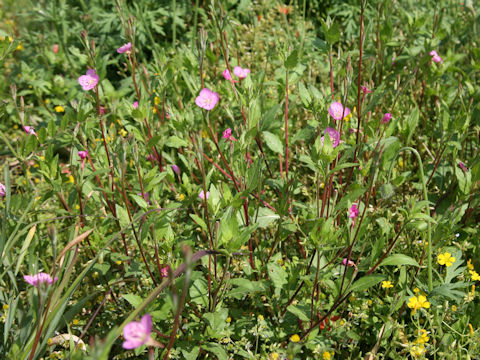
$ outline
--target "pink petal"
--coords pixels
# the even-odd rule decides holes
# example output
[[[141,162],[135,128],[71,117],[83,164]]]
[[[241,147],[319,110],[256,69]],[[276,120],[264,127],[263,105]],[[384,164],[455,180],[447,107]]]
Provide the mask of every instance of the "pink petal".
[[[152,319],[151,315],[147,313],[142,317],[140,322],[144,328],[146,337],[148,338],[150,336],[152,329]]]

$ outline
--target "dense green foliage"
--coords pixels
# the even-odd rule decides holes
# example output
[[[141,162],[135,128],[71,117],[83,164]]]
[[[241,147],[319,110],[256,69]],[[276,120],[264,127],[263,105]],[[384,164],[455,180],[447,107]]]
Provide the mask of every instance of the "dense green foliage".
[[[480,316],[474,284],[479,280],[480,165],[479,10],[472,1],[323,1],[231,0],[213,1],[0,0],[0,99],[0,185],[0,255],[0,353],[8,359],[204,359],[474,359],[480,348]],[[124,348],[123,327],[149,313],[154,321],[149,341],[132,350]],[[203,87],[219,93],[219,102],[209,111],[196,105]],[[50,285],[33,286],[27,276],[45,272],[57,279]],[[88,69],[94,69],[100,81],[87,90],[80,86]],[[235,66],[251,69],[244,79],[233,75]],[[116,50],[130,41],[133,50],[120,53]],[[351,112],[331,113],[340,103]],[[232,82],[221,75],[230,68]]]

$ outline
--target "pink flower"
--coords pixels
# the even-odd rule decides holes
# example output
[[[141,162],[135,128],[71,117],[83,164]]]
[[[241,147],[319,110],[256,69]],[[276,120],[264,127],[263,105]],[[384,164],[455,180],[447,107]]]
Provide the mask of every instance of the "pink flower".
[[[205,195],[204,190],[200,190],[202,191],[199,194],[199,198],[203,200],[205,199]],[[208,190],[206,193],[206,199],[208,200],[210,194]]]
[[[389,121],[391,120],[392,116],[392,114],[390,113],[385,113],[381,121],[381,123],[385,124],[390,122]]]
[[[52,48],[52,50],[54,53],[58,53],[59,49],[59,45],[58,44],[54,44]]]
[[[361,88],[363,93],[365,94],[373,92],[365,86],[362,86]]]
[[[78,81],[79,83],[82,87],[84,91],[88,91],[94,89],[96,85],[97,85],[99,81],[99,77],[96,73],[94,69],[91,69],[87,70],[86,75],[83,75],[79,77]]]
[[[23,126],[24,131],[28,134],[30,135],[34,135],[37,136],[37,135],[33,127],[29,126]]]
[[[330,106],[328,110],[330,115],[336,120],[341,120],[350,114],[350,109],[347,107],[344,108],[342,104],[338,102],[333,102]]]
[[[200,92],[199,96],[197,97],[195,101],[196,105],[204,109],[209,111],[213,109],[215,107],[219,100],[219,94],[215,92],[214,92],[207,88],[203,88]]]
[[[138,109],[139,104],[138,101],[135,101],[133,104],[133,108],[136,109]]]
[[[126,44],[125,44],[119,48],[117,50],[118,53],[130,53],[131,51],[132,46],[130,42]]]
[[[4,184],[0,183],[0,197],[2,197],[6,195],[6,188]]]
[[[232,133],[232,132],[231,128],[226,128],[228,129],[224,130],[223,134],[223,138],[225,139],[229,139]]]
[[[246,78],[249,73],[250,73],[250,69],[246,68],[241,68],[240,66],[236,66],[233,71],[236,76],[241,79],[242,79]]]
[[[122,345],[124,349],[134,349],[143,345],[149,342],[152,329],[152,318],[149,314],[145,314],[141,319],[140,322],[133,321],[129,323],[124,327],[123,331],[123,335],[125,339]]]
[[[231,128],[226,128],[228,129],[224,130],[223,134],[223,138],[227,140],[228,141],[237,141],[237,139],[235,139],[232,135],[231,136],[232,132]]]
[[[165,267],[160,270],[162,278],[163,277],[168,277],[169,271],[170,271],[170,267],[168,266]]]
[[[41,272],[37,274],[32,276],[30,275],[24,275],[24,280],[28,283],[36,287],[37,287],[43,284],[47,284],[50,285],[57,281],[58,279],[57,277],[53,278],[48,274],[43,272]]]
[[[432,55],[432,61],[435,61],[433,62],[438,63],[442,62],[442,59],[435,50],[432,50],[429,54],[431,57]]]
[[[171,165],[172,170],[178,175],[180,174],[180,170],[179,166],[175,165],[177,164],[172,164],[174,165]]]
[[[349,218],[355,219],[359,214],[359,210],[357,205],[355,202],[349,209]]]
[[[228,67],[222,74],[225,79],[231,81],[232,79],[232,77],[229,70],[228,71]]]
[[[460,161],[458,164],[461,169],[466,173],[468,172],[468,169],[464,163]]]
[[[100,115],[104,115],[105,113],[106,108],[102,106],[100,106],[99,109],[99,113]]]
[[[155,159],[154,155],[150,154],[149,155],[148,154],[146,158],[147,160],[148,161],[154,161]]]
[[[78,155],[82,160],[86,159],[86,158],[88,155],[88,151],[86,150],[82,151],[78,151]]]
[[[340,141],[340,133],[333,128],[329,127],[324,130],[324,134],[328,134],[330,138],[333,148],[337,147],[339,145]],[[323,144],[324,138],[322,135],[321,140],[322,146]]]
[[[342,262],[342,265],[350,267],[353,266],[355,266],[355,263],[351,260],[346,259],[348,258],[344,258]]]

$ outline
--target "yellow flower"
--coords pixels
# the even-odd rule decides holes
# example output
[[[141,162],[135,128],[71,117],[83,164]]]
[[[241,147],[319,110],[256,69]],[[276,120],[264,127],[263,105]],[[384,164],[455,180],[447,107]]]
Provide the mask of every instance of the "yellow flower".
[[[458,311],[457,310],[457,306],[456,305],[452,305],[451,310],[454,312]]]
[[[259,321],[263,321],[264,320],[264,316],[263,315],[259,315],[258,318]]]
[[[469,270],[471,277],[473,281],[480,281],[480,275],[474,270]]]
[[[79,320],[78,319],[74,319],[73,321],[73,325],[78,325],[79,324]]]
[[[54,110],[58,113],[63,112],[65,112],[65,109],[61,106],[55,106]]]
[[[16,50],[20,50],[19,51],[23,49],[23,45],[21,44],[19,44],[16,48]]]
[[[416,330],[417,340],[414,342],[417,344],[424,344],[428,342],[429,341],[429,337],[427,332],[425,329],[421,329],[417,331]]]
[[[322,355],[323,360],[330,360],[332,358],[332,354],[330,352],[326,351],[324,351]]]
[[[298,343],[300,340],[300,338],[298,334],[295,334],[290,337],[290,341],[295,342],[293,343]]]
[[[3,306],[3,310],[6,310],[10,307],[9,306],[8,304],[4,304]]]
[[[468,324],[469,330],[469,332],[472,337],[474,335],[474,331],[473,327],[471,323]]]
[[[160,104],[161,100],[159,97],[155,96],[154,101],[155,105],[156,105]]]
[[[470,270],[474,270],[474,265],[473,267],[472,260],[470,259],[468,259],[467,264],[467,268]]]
[[[417,358],[423,356],[426,351],[426,350],[423,344],[413,346],[410,350],[410,354],[415,358]]]
[[[80,208],[80,207],[77,203],[75,206],[76,211],[77,210],[81,209]]]
[[[414,290],[413,290],[416,295],[419,291],[420,293],[420,289],[418,288],[414,288]]]
[[[121,265],[123,263],[121,262],[123,261],[120,260],[116,261],[117,266],[118,265]]]
[[[128,134],[128,132],[124,129],[120,129],[118,133],[123,137],[126,137]]]
[[[50,102],[50,99],[46,99],[45,102],[47,104],[51,103]]]
[[[270,353],[269,360],[276,360],[280,359],[280,357],[278,353],[277,352],[273,352],[271,355]]]
[[[382,281],[382,288],[386,289],[394,287],[393,286],[393,284],[389,281]]]
[[[185,200],[185,195],[183,194],[178,194],[177,193],[176,198],[178,201],[182,201]]]
[[[425,308],[427,309],[430,308],[430,303],[428,302],[426,297],[422,295],[417,296],[414,296],[410,298],[408,303],[407,306],[412,309],[412,314],[415,314],[418,309]]]
[[[227,323],[231,323],[232,320],[231,317],[228,317],[226,320]]]
[[[68,178],[70,183],[74,183],[75,181],[73,176],[71,175],[70,174]]]
[[[447,267],[451,266],[456,260],[454,256],[453,258],[449,252],[444,252],[446,253],[440,254],[438,256],[438,260],[437,260],[440,265],[444,265]]]

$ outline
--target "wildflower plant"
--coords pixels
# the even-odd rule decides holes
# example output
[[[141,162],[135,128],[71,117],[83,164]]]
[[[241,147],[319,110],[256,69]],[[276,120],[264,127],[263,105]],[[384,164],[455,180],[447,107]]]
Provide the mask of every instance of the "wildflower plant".
[[[470,2],[449,4],[434,2],[290,2],[269,1],[211,2],[91,1],[87,3],[25,1],[25,7],[5,0],[0,12],[0,63],[3,70],[0,85],[0,140],[4,144],[0,157],[0,297],[0,353],[11,359],[208,358],[302,359],[373,358],[473,358],[478,351],[478,290],[479,151],[477,35],[478,12]]]

